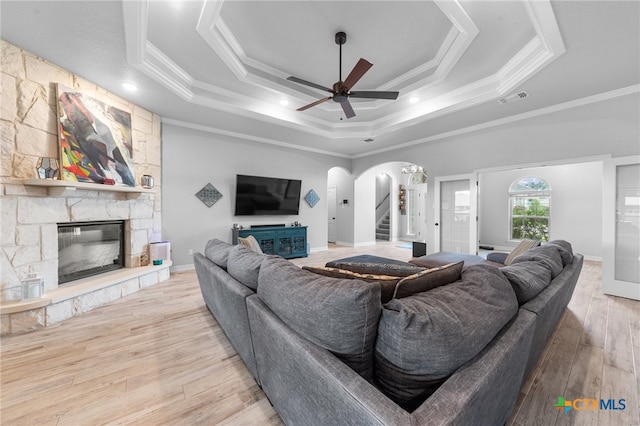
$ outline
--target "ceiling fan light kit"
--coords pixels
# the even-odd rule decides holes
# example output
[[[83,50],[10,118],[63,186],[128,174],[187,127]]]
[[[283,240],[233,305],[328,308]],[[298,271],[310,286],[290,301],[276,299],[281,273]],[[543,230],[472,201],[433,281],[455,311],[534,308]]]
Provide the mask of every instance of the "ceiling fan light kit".
[[[297,111],[303,111],[312,107],[330,100],[340,104],[347,119],[356,115],[348,99],[351,98],[384,99],[395,100],[400,92],[394,91],[352,91],[350,90],[373,65],[362,57],[357,63],[345,80],[342,82],[342,45],[346,43],[346,33],[341,31],[335,34],[335,42],[340,46],[339,61],[339,81],[333,84],[332,88],[330,88],[292,76],[288,77],[287,80],[308,86],[320,90],[331,93],[332,95],[318,100],[297,109]]]

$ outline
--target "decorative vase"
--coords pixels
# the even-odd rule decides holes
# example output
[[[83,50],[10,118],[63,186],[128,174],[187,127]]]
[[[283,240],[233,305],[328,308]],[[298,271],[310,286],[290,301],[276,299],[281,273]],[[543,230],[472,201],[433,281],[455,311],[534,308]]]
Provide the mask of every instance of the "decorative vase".
[[[57,158],[44,157],[40,157],[37,162],[36,167],[36,171],[39,179],[57,179],[59,172],[59,164]]]

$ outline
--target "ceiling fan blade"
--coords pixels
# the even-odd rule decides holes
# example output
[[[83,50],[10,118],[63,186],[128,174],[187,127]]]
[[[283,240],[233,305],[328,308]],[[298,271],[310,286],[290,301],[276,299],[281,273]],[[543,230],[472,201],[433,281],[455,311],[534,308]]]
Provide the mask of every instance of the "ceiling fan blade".
[[[332,90],[328,88],[308,81],[292,76],[291,76],[287,78],[287,80],[312,87],[320,90],[325,91],[332,93],[334,93],[333,90]]]
[[[374,65],[363,58],[361,58],[350,73],[342,84],[341,87],[342,90],[348,90],[355,85],[355,83]]]
[[[310,108],[322,103],[323,103],[333,98],[332,97],[332,96],[324,98],[318,100],[314,102],[304,106],[297,109],[297,111],[303,111]]]
[[[340,102],[340,104],[345,114],[347,119],[354,117],[356,115],[349,101],[345,98],[344,100]]]
[[[397,99],[399,92],[395,91],[353,91],[349,93],[349,97],[358,98],[384,99],[388,99],[393,100]]]

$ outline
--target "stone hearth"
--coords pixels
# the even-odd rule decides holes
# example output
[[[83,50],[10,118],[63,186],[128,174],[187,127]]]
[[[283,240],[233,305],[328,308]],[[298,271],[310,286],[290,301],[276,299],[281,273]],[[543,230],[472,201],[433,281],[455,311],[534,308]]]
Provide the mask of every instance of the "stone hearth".
[[[0,115],[2,146],[0,161],[0,206],[2,225],[0,237],[0,309],[3,335],[24,332],[56,323],[169,278],[170,262],[160,266],[140,266],[141,255],[147,252],[149,243],[161,239],[161,129],[160,117],[106,91],[60,67],[47,62],[0,39],[2,58],[2,101]],[[131,113],[135,181],[140,182],[141,175],[148,174],[155,178],[155,187],[151,190],[125,187],[121,189],[93,184],[77,184],[60,188],[57,180],[54,188],[37,185],[35,170],[38,157],[58,157],[56,83],[87,93]],[[99,220],[126,220],[125,268],[97,276],[70,282],[58,288],[57,223]],[[41,299],[21,301],[21,282],[28,272],[35,272],[45,279],[45,295]]]

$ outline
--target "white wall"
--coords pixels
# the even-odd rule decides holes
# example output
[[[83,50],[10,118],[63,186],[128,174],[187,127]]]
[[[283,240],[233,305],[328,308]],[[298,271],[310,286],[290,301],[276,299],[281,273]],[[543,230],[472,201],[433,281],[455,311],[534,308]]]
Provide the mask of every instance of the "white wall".
[[[535,176],[546,180],[552,191],[551,197],[550,240],[563,239],[571,242],[574,250],[591,258],[601,259],[602,255],[602,203],[603,171],[602,162],[587,162],[557,166],[529,168],[516,170],[480,173],[479,178],[480,187],[479,218],[479,236],[481,244],[499,247],[512,247],[516,244],[509,240],[509,204],[508,189],[513,182],[526,176]]]
[[[334,167],[329,170],[328,175],[328,187],[336,187],[336,199],[338,204],[336,208],[336,219],[337,237],[336,244],[352,246],[354,242],[353,236],[354,222],[354,180],[352,175],[346,169],[339,167]],[[347,203],[342,202],[347,199]]]
[[[530,164],[541,164],[565,160],[571,164],[577,158],[607,155],[618,157],[640,154],[640,145],[638,141],[640,133],[640,94],[629,95],[516,121],[439,138],[427,142],[359,158],[353,160],[352,172],[356,176],[377,165],[410,158],[411,162],[425,167],[429,177],[428,202],[433,205],[433,181],[435,177],[470,173],[476,170]],[[427,242],[433,242],[434,229],[427,228]],[[432,209],[428,212],[427,223],[434,223]],[[430,252],[434,244],[426,244]],[[367,226],[361,223],[356,220],[356,226]],[[569,222],[568,227],[576,226]],[[355,230],[356,235],[361,231]]]
[[[202,252],[208,240],[214,237],[231,243],[231,227],[234,222],[248,227],[253,224],[289,224],[297,220],[308,227],[308,240],[312,251],[327,248],[327,184],[328,170],[335,166],[350,168],[350,160],[270,145],[239,140],[177,126],[163,124],[163,185],[162,190],[163,208],[163,238],[171,241],[173,262],[176,269],[188,268],[194,263],[188,251]],[[236,174],[242,174],[297,179],[302,179],[302,187],[299,216],[234,216]],[[194,196],[206,183],[210,183],[224,196],[215,204],[209,208]],[[320,201],[312,208],[302,199],[311,188],[320,196]]]

